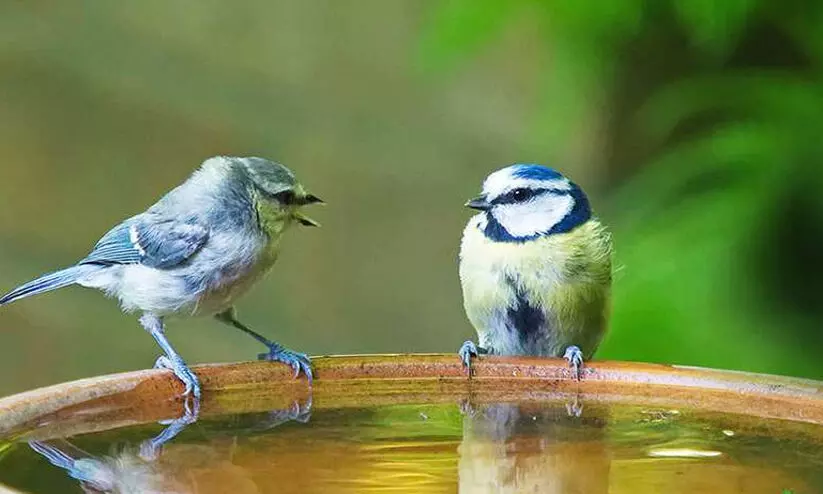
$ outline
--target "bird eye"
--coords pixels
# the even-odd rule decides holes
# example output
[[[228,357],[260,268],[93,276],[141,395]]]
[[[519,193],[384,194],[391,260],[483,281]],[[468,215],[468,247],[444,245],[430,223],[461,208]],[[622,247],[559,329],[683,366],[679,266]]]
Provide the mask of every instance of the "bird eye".
[[[511,197],[516,201],[522,201],[527,199],[531,195],[529,190],[524,188],[514,189],[511,193]]]
[[[290,190],[286,190],[272,195],[277,201],[281,203],[287,205],[292,205],[295,201],[295,196],[294,192]]]

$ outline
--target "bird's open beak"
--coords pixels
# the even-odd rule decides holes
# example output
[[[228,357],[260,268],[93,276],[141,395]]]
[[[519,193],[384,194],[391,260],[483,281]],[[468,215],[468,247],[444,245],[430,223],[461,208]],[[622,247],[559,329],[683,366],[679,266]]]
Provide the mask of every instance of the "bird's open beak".
[[[487,197],[484,195],[482,195],[472,199],[465,204],[466,207],[478,210],[483,211],[490,209],[491,205],[488,201]]]
[[[302,225],[307,226],[318,227],[321,225],[314,220],[298,212],[293,215],[296,220]]]
[[[313,204],[326,204],[323,200],[316,196],[312,194],[308,194],[300,198],[299,198],[297,202],[299,206],[303,206]],[[320,225],[318,222],[306,216],[299,212],[295,212],[294,217],[300,224],[306,226],[319,227]]]
[[[312,194],[308,194],[298,199],[298,204],[302,206],[306,205],[315,204],[325,204],[325,201],[316,196]]]

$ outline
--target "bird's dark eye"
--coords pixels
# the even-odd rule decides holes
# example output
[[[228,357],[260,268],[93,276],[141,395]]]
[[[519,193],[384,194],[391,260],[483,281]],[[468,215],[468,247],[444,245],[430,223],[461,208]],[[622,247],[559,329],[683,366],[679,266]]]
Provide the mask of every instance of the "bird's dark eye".
[[[523,188],[514,189],[511,193],[511,197],[516,201],[523,201],[529,198],[531,194],[530,190]]]
[[[295,201],[295,196],[294,192],[290,190],[286,190],[272,195],[272,197],[282,204],[287,205],[292,205]]]

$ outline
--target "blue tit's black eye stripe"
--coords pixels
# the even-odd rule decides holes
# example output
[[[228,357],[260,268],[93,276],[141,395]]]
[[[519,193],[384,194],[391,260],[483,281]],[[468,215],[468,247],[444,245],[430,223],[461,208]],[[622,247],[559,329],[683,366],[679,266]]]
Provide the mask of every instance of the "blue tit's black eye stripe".
[[[290,190],[286,190],[273,194],[266,193],[266,195],[282,204],[287,205],[291,205],[295,204],[297,199],[294,191]]]
[[[493,199],[490,203],[494,205],[509,204],[521,203],[526,202],[538,196],[545,194],[551,194],[564,195],[568,194],[568,191],[554,188],[517,188]]]
[[[302,206],[319,203],[324,203],[324,201],[318,197],[312,194],[297,195],[293,190],[285,190],[275,193],[271,193],[264,191],[263,192],[268,199],[274,200],[285,206]]]

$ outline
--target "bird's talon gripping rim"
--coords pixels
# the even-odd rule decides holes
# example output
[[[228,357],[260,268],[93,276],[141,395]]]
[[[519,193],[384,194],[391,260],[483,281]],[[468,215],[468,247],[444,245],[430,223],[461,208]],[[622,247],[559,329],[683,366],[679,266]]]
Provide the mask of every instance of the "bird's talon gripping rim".
[[[479,354],[478,349],[475,343],[470,340],[466,340],[461,346],[458,353],[463,365],[466,369],[467,374],[471,377],[472,371],[472,365],[471,367],[472,358],[476,358]]]
[[[184,390],[181,396],[186,400],[191,396],[198,401],[201,397],[201,389],[197,377],[182,361],[177,364],[165,355],[161,355],[155,360],[154,369],[166,369],[171,370],[176,377],[184,384]]]
[[[579,347],[572,345],[567,348],[565,352],[564,357],[568,362],[572,370],[573,375],[576,380],[580,381],[582,376],[583,356],[582,352]]]
[[[302,371],[306,376],[309,384],[311,385],[313,381],[313,373],[311,367],[311,360],[304,354],[291,351],[275,344],[271,347],[270,352],[258,354],[258,360],[276,361],[283,363],[291,367],[294,371],[294,378],[297,379]]]
[[[165,355],[162,355],[157,358],[153,367],[155,369],[166,369],[173,370],[171,363]]]

